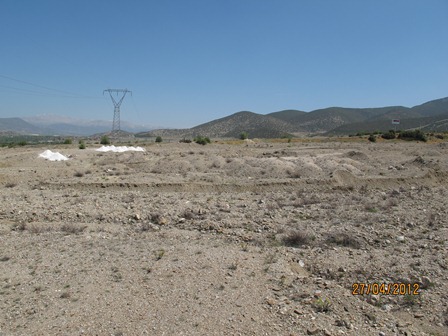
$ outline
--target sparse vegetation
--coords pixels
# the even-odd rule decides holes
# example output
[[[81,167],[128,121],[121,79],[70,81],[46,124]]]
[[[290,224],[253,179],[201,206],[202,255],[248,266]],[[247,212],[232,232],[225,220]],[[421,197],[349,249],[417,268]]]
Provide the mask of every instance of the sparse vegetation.
[[[159,249],[161,250],[158,250],[155,252],[156,260],[158,260],[162,259],[163,255],[164,257],[165,251],[164,249]]]
[[[61,226],[61,231],[65,233],[72,234],[78,234],[84,231],[86,227],[78,224],[76,223],[66,223]]]
[[[313,239],[314,241],[314,237],[309,234],[310,233],[299,231],[291,231],[291,232],[284,237],[283,236],[282,242],[287,246],[296,247],[300,247],[300,246],[309,244]]]
[[[420,304],[422,299],[422,295],[405,294],[402,298],[402,304],[406,306],[413,306],[418,305]]]
[[[340,232],[339,233],[335,233],[329,234],[326,240],[327,243],[333,245],[337,245],[346,247],[350,247],[358,249],[361,245],[359,241],[355,238],[346,233]]]
[[[246,132],[242,132],[240,135],[240,139],[243,140],[244,140],[248,139],[248,133]]]
[[[407,130],[405,131],[401,131],[398,137],[403,140],[408,140],[412,141],[413,140],[418,141],[422,141],[426,142],[427,140],[425,133],[420,130]]]
[[[315,301],[314,300],[313,306],[317,312],[326,312],[324,313],[331,311],[332,305],[332,304],[329,299],[325,299],[319,298]]]
[[[70,292],[66,291],[64,292],[60,295],[60,299],[61,298],[65,299],[70,298],[71,294],[70,296]]]
[[[378,144],[371,144],[364,138],[293,138],[293,147],[287,148],[287,139],[261,139],[249,144],[234,137],[230,144],[220,140],[212,145],[181,144],[163,135],[164,145],[154,144],[155,135],[139,141],[149,149],[147,153],[104,153],[78,150],[78,138],[74,139],[70,150],[60,142],[24,148],[1,149],[0,176],[2,189],[0,265],[6,270],[0,277],[0,295],[7,313],[19,306],[22,313],[6,324],[5,332],[11,334],[18,330],[28,334],[43,334],[51,325],[62,326],[70,316],[35,304],[41,297],[73,311],[88,307],[85,313],[92,314],[92,327],[97,326],[115,310],[119,318],[104,326],[104,333],[113,334],[121,329],[131,333],[139,328],[138,320],[125,320],[128,311],[142,313],[148,299],[158,303],[176,298],[182,314],[188,319],[183,307],[198,313],[190,320],[175,327],[176,315],[162,304],[157,306],[175,332],[194,334],[193,323],[199,322],[197,333],[210,333],[202,318],[211,306],[237,329],[254,317],[247,330],[255,334],[283,332],[290,334],[329,334],[342,330],[347,333],[416,331],[422,323],[442,331],[448,318],[442,289],[448,274],[445,265],[445,207],[448,190],[445,183],[448,143],[431,137],[431,144],[395,140],[388,142],[377,135]],[[372,289],[363,295],[352,295],[352,283],[419,284],[418,296],[376,294]],[[73,155],[71,164],[41,160],[36,156],[46,148]],[[101,298],[112,304],[99,314],[91,311],[101,306],[93,292],[101,292]],[[114,138],[114,145],[134,145],[134,140]],[[398,326],[403,313],[408,317],[406,325]],[[224,299],[219,307],[213,304],[217,296]],[[17,182],[17,187],[7,190],[6,183]],[[126,293],[131,293],[135,300],[122,300]],[[85,138],[86,143],[93,148],[93,140]],[[237,318],[243,310],[248,319]],[[85,332],[102,333],[92,328]],[[150,173],[156,167],[160,175]]]
[[[229,268],[228,266],[229,270],[237,270],[238,266],[238,263],[236,261],[234,262],[230,265],[229,264]]]
[[[387,140],[394,139],[396,138],[396,134],[394,130],[390,130],[387,132],[382,134],[381,136],[382,138]]]
[[[17,183],[13,182],[9,182],[5,184],[5,187],[8,188],[13,188],[17,186]]]
[[[207,137],[200,136],[196,136],[194,139],[194,143],[195,142],[199,144],[204,145],[211,143],[211,140]]]
[[[68,139],[65,139],[63,143],[67,145],[72,144],[73,140],[70,138],[66,138]]]
[[[38,234],[52,231],[53,229],[53,227],[48,225],[44,225],[36,223],[32,223],[34,224],[27,224],[23,227],[22,231],[26,230],[25,229],[31,233]]]
[[[121,282],[123,278],[122,274],[120,273],[118,268],[114,266],[111,268],[112,274],[112,278],[114,282]]]
[[[109,137],[107,135],[103,135],[100,140],[100,144],[105,145],[109,145],[111,143]]]

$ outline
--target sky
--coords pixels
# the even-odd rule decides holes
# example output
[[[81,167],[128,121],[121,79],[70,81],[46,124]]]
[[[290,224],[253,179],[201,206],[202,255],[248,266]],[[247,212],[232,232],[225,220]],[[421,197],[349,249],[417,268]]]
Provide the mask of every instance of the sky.
[[[307,111],[333,106],[350,107],[415,106],[427,101],[448,96],[448,0],[163,0],[132,0],[126,1],[104,0],[0,0],[0,117],[22,117],[46,114],[54,114],[86,119],[112,120],[114,107],[105,89],[129,89],[133,94],[125,97],[121,106],[121,119],[139,124],[175,128],[191,127],[244,110],[264,114],[287,109]]]

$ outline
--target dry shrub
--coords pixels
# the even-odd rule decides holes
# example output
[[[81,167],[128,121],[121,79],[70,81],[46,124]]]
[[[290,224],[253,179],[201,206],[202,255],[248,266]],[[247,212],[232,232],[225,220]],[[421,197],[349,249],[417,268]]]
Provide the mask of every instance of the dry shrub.
[[[360,242],[354,237],[350,236],[349,234],[341,232],[337,233],[335,233],[329,234],[326,240],[326,241],[329,244],[355,248],[359,249],[361,246]]]
[[[289,177],[294,178],[299,178],[301,177],[301,173],[297,170],[295,170],[287,169],[286,172],[289,176]]]
[[[286,235],[282,240],[283,244],[287,246],[296,247],[300,247],[300,246],[309,244],[314,238],[313,236],[306,232],[300,231],[292,231]]]
[[[33,223],[34,224],[28,224],[26,225],[26,229],[31,233],[37,233],[35,234],[43,233],[47,232],[52,231],[53,228],[50,226]]]
[[[317,195],[313,194],[314,195],[310,195],[304,198],[303,197],[302,204],[304,205],[308,205],[317,204],[321,203],[321,200]]]
[[[8,188],[13,188],[18,185],[16,184],[18,183],[13,182],[9,182],[5,184],[5,187]]]
[[[61,231],[65,233],[72,234],[77,234],[82,232],[87,227],[74,223],[66,223],[61,226]]]
[[[20,222],[18,223],[14,225],[13,224],[12,231],[25,231],[27,228],[27,224],[24,222]]]

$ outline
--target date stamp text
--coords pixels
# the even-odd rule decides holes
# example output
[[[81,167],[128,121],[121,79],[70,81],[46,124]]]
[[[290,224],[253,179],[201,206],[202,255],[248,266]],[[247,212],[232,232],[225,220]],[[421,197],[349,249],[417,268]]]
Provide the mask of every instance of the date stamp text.
[[[417,283],[352,283],[352,295],[370,295],[368,294],[377,295],[381,294],[384,295],[420,295],[420,285]]]

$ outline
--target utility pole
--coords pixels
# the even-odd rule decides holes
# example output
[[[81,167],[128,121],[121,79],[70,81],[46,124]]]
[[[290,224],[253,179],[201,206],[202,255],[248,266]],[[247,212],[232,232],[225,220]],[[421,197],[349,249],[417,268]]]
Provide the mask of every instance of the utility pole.
[[[110,96],[114,106],[114,113],[112,129],[112,134],[121,130],[120,125],[120,107],[123,100],[128,92],[132,95],[132,91],[130,91],[126,89],[109,89],[102,91],[104,96],[104,92],[108,92]],[[113,93],[116,93],[117,98],[119,97],[119,93],[121,93],[121,97],[118,101],[114,98]]]

